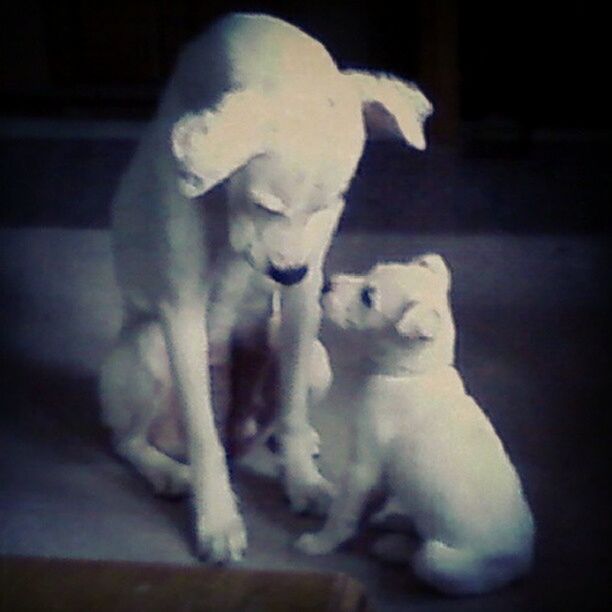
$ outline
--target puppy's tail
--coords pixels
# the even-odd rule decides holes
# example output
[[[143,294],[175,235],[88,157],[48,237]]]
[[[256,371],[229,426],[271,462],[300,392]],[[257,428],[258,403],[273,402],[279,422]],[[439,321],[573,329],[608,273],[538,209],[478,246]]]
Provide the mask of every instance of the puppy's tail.
[[[447,594],[454,595],[469,595],[487,592],[505,585],[527,572],[531,564],[531,550],[501,555],[490,556],[478,551],[466,548],[453,548],[435,539],[425,542],[412,561],[413,570],[418,577],[431,586]]]

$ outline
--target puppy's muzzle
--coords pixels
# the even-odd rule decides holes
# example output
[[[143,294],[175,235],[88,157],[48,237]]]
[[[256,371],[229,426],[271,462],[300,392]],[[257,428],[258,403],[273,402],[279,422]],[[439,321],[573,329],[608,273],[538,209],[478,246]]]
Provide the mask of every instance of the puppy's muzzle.
[[[267,272],[270,277],[275,281],[283,285],[288,286],[294,285],[302,281],[308,272],[308,267],[306,266],[291,268],[280,268],[270,265]]]

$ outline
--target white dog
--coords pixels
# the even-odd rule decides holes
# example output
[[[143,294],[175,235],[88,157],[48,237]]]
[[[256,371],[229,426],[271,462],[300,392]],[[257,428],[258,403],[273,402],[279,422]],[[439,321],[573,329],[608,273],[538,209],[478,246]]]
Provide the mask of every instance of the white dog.
[[[101,394],[105,419],[113,430],[115,449],[161,492],[177,493],[191,486],[194,494],[198,553],[218,561],[240,558],[247,542],[244,527],[230,486],[224,450],[215,425],[210,392],[209,365],[227,361],[229,339],[234,332],[245,336],[269,314],[272,293],[280,290],[281,316],[280,403],[277,431],[282,450],[285,487],[294,510],[329,502],[330,487],[319,473],[313,459],[313,433],[307,418],[309,364],[319,323],[319,293],[322,264],[344,205],[344,196],[362,153],[367,129],[396,136],[418,149],[426,148],[422,125],[432,106],[414,85],[386,76],[340,71],[323,46],[296,28],[271,16],[236,14],[224,18],[187,47],[164,94],[159,109],[122,180],[113,205],[113,232],[116,275],[122,292],[125,315],[120,339],[102,369]],[[151,444],[151,428],[159,429],[160,419],[180,415],[186,433],[190,470]],[[220,205],[212,197],[197,199],[224,181],[227,204]]]
[[[341,490],[332,505],[328,519],[321,532],[303,535],[296,545],[307,554],[327,554],[354,535],[368,493],[384,482],[393,501],[409,516],[424,542],[411,563],[416,574],[427,583],[449,594],[481,593],[508,582],[527,571],[532,559],[533,521],[518,476],[489,420],[466,391],[454,363],[455,330],[449,302],[450,272],[439,255],[425,255],[405,264],[380,264],[364,277],[342,275],[332,278],[331,287],[322,299],[325,318],[360,340],[368,361],[367,373],[361,381],[362,401],[356,418],[355,447]]]

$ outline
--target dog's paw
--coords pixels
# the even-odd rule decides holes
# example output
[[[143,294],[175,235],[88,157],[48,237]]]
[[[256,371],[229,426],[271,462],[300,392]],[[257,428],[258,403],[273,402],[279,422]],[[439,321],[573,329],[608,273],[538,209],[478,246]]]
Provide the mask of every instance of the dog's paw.
[[[198,527],[197,540],[197,552],[199,557],[214,563],[223,563],[241,560],[247,547],[247,539],[246,530],[242,518],[238,515],[233,515],[229,517],[216,517],[216,520],[202,521]]]
[[[318,433],[310,426],[297,433],[285,434],[280,438],[283,466],[283,475],[285,491],[293,511],[300,513],[310,512],[325,516],[335,495],[335,488],[320,474],[314,459],[319,454],[320,440]]]
[[[157,469],[151,469],[147,472],[146,476],[154,491],[156,496],[172,499],[183,497],[189,494],[191,487],[190,470],[188,465],[178,464]]]
[[[331,538],[327,537],[321,532],[317,533],[306,533],[299,537],[295,543],[295,548],[305,554],[312,555],[322,555],[331,553],[337,548],[337,544]]]
[[[285,474],[285,490],[290,504],[293,511],[297,513],[311,513],[322,516],[326,515],[333,500],[336,494],[335,487],[316,471],[309,477],[299,476],[289,473]]]

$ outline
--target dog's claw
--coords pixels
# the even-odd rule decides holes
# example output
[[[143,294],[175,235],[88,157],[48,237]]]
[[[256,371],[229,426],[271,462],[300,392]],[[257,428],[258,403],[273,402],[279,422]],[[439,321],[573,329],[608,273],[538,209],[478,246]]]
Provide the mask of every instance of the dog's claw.
[[[215,563],[223,563],[241,561],[247,546],[247,539],[246,530],[242,520],[239,516],[235,516],[221,525],[216,525],[212,528],[209,522],[207,527],[203,527],[198,530],[198,556],[208,561]]]

